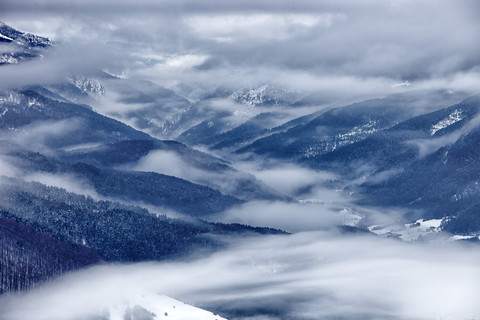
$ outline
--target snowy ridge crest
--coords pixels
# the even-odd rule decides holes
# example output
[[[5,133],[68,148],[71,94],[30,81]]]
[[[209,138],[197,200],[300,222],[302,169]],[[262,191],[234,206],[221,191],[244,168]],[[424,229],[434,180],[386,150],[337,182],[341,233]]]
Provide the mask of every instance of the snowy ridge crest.
[[[274,87],[270,85],[264,85],[257,88],[247,90],[243,89],[236,91],[228,97],[235,102],[252,107],[261,105],[268,104],[275,106],[287,105],[292,104],[298,101],[300,94],[300,92],[293,90],[279,89]]]
[[[83,77],[77,77],[69,79],[70,82],[83,92],[89,94],[104,95],[105,93],[105,89],[103,85],[99,82],[96,80],[90,79]]]

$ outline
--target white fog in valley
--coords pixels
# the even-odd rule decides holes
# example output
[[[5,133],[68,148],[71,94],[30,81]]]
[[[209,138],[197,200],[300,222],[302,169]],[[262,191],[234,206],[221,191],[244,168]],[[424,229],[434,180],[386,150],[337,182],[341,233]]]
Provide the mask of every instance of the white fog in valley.
[[[478,267],[480,256],[478,249],[441,240],[429,243],[409,243],[369,236],[340,234],[331,232],[305,232],[289,235],[256,237],[252,239],[236,239],[229,248],[206,257],[194,258],[186,262],[145,263],[129,265],[104,265],[72,273],[31,292],[2,298],[0,303],[5,319],[87,319],[129,301],[134,301],[137,296],[159,293],[218,313],[236,311],[240,319],[303,319],[476,319],[480,311],[477,299],[480,295],[480,271]]]

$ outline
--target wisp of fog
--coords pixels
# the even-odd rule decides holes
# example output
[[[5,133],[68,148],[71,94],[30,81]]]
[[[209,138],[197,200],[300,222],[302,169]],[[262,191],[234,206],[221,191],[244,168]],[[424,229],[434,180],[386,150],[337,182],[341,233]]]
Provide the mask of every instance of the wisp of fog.
[[[29,293],[3,297],[0,302],[5,319],[81,319],[93,317],[112,306],[120,305],[136,295],[153,292],[164,294],[219,313],[232,319],[253,317],[260,319],[473,319],[479,315],[480,277],[480,252],[477,248],[444,241],[416,244],[364,235],[348,235],[331,232],[305,232],[292,235],[254,237],[233,241],[229,249],[206,257],[200,257],[187,262],[157,262],[126,265],[104,265],[73,273]]]

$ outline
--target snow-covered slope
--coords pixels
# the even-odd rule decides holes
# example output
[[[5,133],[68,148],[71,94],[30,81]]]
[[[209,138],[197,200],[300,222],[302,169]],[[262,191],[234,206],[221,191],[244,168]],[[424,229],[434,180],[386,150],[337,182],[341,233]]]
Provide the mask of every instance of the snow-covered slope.
[[[16,64],[29,59],[39,56],[41,51],[45,48],[49,47],[54,43],[50,39],[27,33],[21,32],[11,27],[0,21],[0,42],[2,46],[0,49],[0,64]]]
[[[430,134],[433,135],[439,131],[446,128],[451,125],[456,123],[464,119],[464,115],[462,114],[462,110],[456,109],[449,115],[449,116],[432,126],[430,130]]]
[[[198,308],[192,306],[163,295],[152,293],[133,296],[119,303],[108,308],[109,320],[135,320],[139,319],[144,320],[155,320],[159,319],[180,320],[225,320],[225,318],[208,311]]]

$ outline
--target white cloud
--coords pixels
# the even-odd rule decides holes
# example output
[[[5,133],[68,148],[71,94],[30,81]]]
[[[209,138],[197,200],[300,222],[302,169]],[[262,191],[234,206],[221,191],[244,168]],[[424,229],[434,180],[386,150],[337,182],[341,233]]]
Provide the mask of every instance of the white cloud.
[[[322,172],[296,166],[292,164],[288,165],[281,165],[270,168],[252,170],[248,168],[250,166],[239,166],[243,169],[246,169],[269,186],[279,192],[289,196],[294,196],[300,189],[319,185],[335,178],[334,174],[326,172]]]
[[[370,319],[450,319],[455,320],[475,318],[480,312],[478,303],[480,274],[478,267],[480,253],[476,247],[463,247],[459,244],[443,242],[406,244],[398,241],[367,236],[349,236],[326,232],[314,232],[283,236],[269,236],[255,237],[239,240],[226,250],[187,262],[100,266],[71,274],[48,285],[22,295],[1,297],[0,303],[4,316],[13,320],[30,318],[56,320],[77,319],[88,315],[99,314],[108,307],[144,294],[161,293],[213,311],[220,311],[220,315],[236,310],[271,319],[333,318],[348,319],[355,317]],[[231,316],[231,320],[242,319]]]
[[[141,158],[133,169],[135,170],[149,172],[154,172],[162,174],[170,175],[182,178],[190,178],[196,174],[191,171],[197,171],[198,169],[192,167],[183,161],[184,160],[173,151],[155,150],[150,152],[145,156]]]
[[[243,205],[230,209],[215,218],[217,220],[228,223],[238,223],[261,227],[267,226],[291,232],[322,230],[327,230],[342,224],[342,217],[337,209],[337,212],[329,206],[323,203],[308,202],[304,203],[291,203],[276,201],[251,201]]]
[[[197,66],[201,64],[207,60],[209,56],[201,55],[188,54],[186,55],[176,55],[166,59],[165,64],[166,66],[170,67],[189,68]]]
[[[266,41],[271,40],[284,40],[294,36],[308,28],[318,26],[329,27],[335,22],[345,17],[342,15],[336,15],[328,13],[320,14],[307,14],[303,13],[285,14],[280,15],[275,13],[254,13],[249,15],[240,14],[189,15],[183,20],[199,37],[212,39],[221,42],[231,42],[241,40],[252,39],[257,40],[262,39]]]
[[[36,172],[27,175],[23,177],[24,180],[29,181],[35,181],[46,185],[66,189],[68,192],[72,192],[78,194],[86,195],[98,200],[100,197],[93,187],[85,180],[69,174],[53,174],[41,172]]]
[[[0,158],[0,176],[15,177],[19,172],[19,170],[15,167],[8,161],[3,160],[5,159]]]

